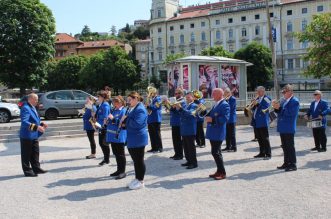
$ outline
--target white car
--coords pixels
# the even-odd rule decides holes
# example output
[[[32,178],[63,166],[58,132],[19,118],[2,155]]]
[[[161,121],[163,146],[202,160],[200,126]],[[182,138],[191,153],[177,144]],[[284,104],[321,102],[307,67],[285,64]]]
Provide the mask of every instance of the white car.
[[[15,118],[20,117],[20,110],[17,104],[8,103],[1,101],[1,96],[0,99],[0,123],[7,123],[11,120]]]

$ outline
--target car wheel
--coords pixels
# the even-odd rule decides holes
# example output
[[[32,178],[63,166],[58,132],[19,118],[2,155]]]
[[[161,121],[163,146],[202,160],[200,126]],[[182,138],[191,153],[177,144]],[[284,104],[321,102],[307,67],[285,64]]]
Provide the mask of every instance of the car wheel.
[[[48,110],[47,110],[45,114],[45,118],[48,120],[56,120],[58,117],[58,111],[55,109],[50,109]]]
[[[0,123],[6,123],[10,122],[10,119],[11,117],[9,112],[5,110],[0,110]]]

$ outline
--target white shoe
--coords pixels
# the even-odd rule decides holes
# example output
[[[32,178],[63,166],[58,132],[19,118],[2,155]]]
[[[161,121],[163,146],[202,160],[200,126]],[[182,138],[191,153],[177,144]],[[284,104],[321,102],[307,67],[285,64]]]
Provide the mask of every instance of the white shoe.
[[[129,183],[127,185],[128,188],[130,188],[130,186],[134,184],[139,180],[135,179],[133,180]]]
[[[128,187],[132,190],[136,190],[144,188],[144,182],[142,181],[138,181],[137,179],[136,183],[135,183],[129,186],[131,187]]]

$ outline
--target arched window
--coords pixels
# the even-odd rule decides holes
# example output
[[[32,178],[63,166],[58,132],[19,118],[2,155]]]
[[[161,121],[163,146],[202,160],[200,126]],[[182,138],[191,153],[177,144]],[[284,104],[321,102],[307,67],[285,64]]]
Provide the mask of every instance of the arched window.
[[[293,27],[292,22],[288,22],[287,25],[287,32],[292,32],[293,31]]]
[[[207,33],[203,32],[201,34],[201,39],[202,41],[206,41],[206,34]]]
[[[220,40],[221,38],[221,33],[218,29],[216,32],[216,40]]]

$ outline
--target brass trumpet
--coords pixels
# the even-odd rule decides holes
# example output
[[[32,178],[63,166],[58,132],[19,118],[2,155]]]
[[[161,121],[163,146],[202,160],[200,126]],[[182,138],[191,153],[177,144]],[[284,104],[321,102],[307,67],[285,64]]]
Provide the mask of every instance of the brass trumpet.
[[[259,96],[258,96],[254,98],[251,103],[247,105],[244,109],[244,113],[246,117],[251,117],[252,115],[252,110],[254,106],[254,102],[258,100]]]

